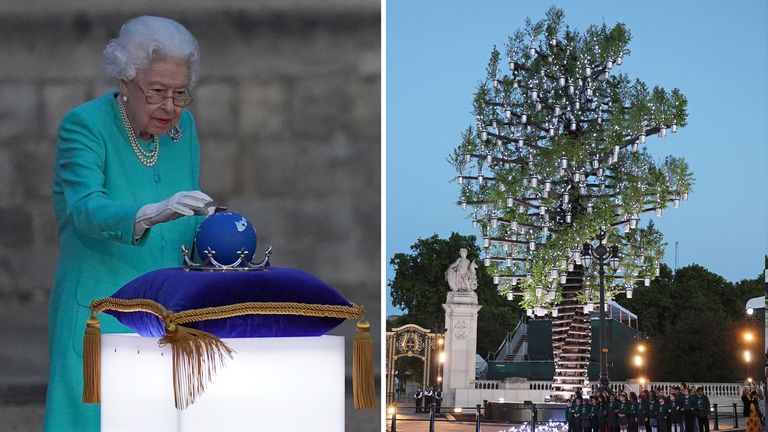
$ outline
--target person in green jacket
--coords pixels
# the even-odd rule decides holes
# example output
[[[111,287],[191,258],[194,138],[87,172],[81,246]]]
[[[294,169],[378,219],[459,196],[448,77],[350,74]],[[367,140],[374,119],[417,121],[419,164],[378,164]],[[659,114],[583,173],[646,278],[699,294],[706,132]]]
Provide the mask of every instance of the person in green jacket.
[[[573,413],[573,430],[577,432],[582,432],[583,428],[583,418],[585,413],[583,401],[582,397],[576,396],[574,400]]]
[[[649,423],[652,432],[657,432],[658,428],[659,402],[655,391],[651,391],[649,397],[648,409]]]
[[[591,395],[588,400],[589,404],[585,406],[585,414],[582,418],[582,426],[583,432],[593,432],[597,426],[597,412],[599,408],[598,404],[598,400],[595,395]]]
[[[669,399],[670,408],[670,412],[669,416],[670,422],[671,427],[670,432],[682,432],[681,425],[682,427],[682,422],[681,405],[677,396],[677,392],[673,391],[670,395],[670,401]]]
[[[48,326],[50,365],[44,429],[51,432],[86,432],[100,430],[99,406],[82,404],[82,355],[85,324],[90,314],[89,305],[92,300],[109,296],[130,280],[152,270],[181,266],[180,248],[183,244],[190,250],[195,231],[203,216],[210,213],[211,198],[199,191],[199,145],[193,116],[185,109],[192,101],[190,88],[197,79],[199,68],[198,42],[183,25],[165,18],[144,16],[130,20],[123,25],[117,38],[109,42],[104,52],[106,74],[117,82],[120,92],[111,92],[75,108],[66,115],[60,125],[54,171],[52,192],[61,250],[54,286],[50,296]],[[110,316],[101,315],[101,331],[105,333],[131,332]]]
[[[709,427],[710,403],[708,397],[704,394],[703,387],[699,386],[696,390],[697,397],[696,404],[697,402],[696,410],[699,426],[699,432],[709,432],[710,428]]]
[[[650,426],[648,423],[649,407],[648,409],[649,393],[647,389],[641,392],[639,398],[637,405],[637,415],[636,419],[638,427],[639,432],[650,432]]]
[[[689,388],[685,387],[683,390],[682,403],[682,411],[684,423],[684,432],[694,432],[694,425],[696,417],[696,397],[692,395]]]
[[[621,432],[627,432],[628,428],[629,420],[630,405],[626,394],[622,392],[619,395],[618,408],[616,409],[617,419],[617,424]]]
[[[638,424],[637,420],[639,403],[638,398],[636,393],[630,391],[628,401],[629,405],[628,422],[628,428],[629,432],[638,432]]]
[[[606,425],[608,405],[608,400],[604,393],[603,394],[598,395],[597,425],[599,432],[606,432]]]
[[[566,407],[566,412],[567,432],[575,432],[575,422],[574,424],[575,416],[575,397],[570,397],[565,401]]]
[[[611,393],[608,397],[607,416],[606,416],[608,427],[608,432],[615,432],[619,430],[618,423],[618,414],[620,403],[615,394]]]
[[[672,408],[670,404],[661,392],[660,392],[658,396],[658,409],[657,420],[658,428],[659,432],[668,432],[668,429],[667,425],[669,420],[669,416]]]

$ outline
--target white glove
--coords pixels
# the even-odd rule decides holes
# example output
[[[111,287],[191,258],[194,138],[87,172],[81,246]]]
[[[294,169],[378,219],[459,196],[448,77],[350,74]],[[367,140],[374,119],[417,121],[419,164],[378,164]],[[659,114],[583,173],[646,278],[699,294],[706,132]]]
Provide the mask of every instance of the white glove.
[[[175,220],[183,216],[200,215],[208,215],[210,210],[208,206],[214,200],[204,193],[199,191],[182,191],[161,202],[146,204],[139,210],[136,216],[134,230],[134,238],[140,238],[148,228],[159,223],[167,222]]]

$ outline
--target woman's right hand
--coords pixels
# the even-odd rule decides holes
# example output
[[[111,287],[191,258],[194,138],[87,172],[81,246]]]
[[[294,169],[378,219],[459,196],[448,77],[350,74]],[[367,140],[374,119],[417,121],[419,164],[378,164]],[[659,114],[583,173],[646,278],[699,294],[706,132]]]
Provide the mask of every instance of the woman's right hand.
[[[175,220],[183,216],[200,215],[208,215],[209,211],[208,206],[214,200],[204,193],[199,191],[181,191],[173,195],[169,198],[161,202],[146,204],[140,209],[136,215],[134,237],[139,238],[143,235],[144,231],[154,225]]]

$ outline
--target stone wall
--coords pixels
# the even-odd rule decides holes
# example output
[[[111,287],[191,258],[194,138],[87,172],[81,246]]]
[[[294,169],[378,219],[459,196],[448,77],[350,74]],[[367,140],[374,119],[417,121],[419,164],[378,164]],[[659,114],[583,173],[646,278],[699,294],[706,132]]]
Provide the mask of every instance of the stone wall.
[[[134,3],[76,0],[52,9],[49,2],[9,0],[0,5],[0,271],[0,301],[47,299],[54,275],[58,252],[57,230],[51,203],[51,186],[58,122],[69,109],[115,87],[103,78],[101,51],[126,19],[141,14],[158,14],[181,21],[199,40],[202,58],[202,76],[193,92],[195,102],[190,108],[197,120],[201,144],[201,188],[219,202],[249,217],[259,233],[259,255],[269,243],[274,246],[273,265],[300,268],[330,283],[351,301],[366,305],[373,329],[379,329],[381,273],[380,238],[380,14],[378,1],[282,2],[202,1],[138,2]],[[340,333],[352,336],[355,324],[343,324]],[[374,353],[378,368],[379,350]],[[374,331],[376,347],[380,339]]]

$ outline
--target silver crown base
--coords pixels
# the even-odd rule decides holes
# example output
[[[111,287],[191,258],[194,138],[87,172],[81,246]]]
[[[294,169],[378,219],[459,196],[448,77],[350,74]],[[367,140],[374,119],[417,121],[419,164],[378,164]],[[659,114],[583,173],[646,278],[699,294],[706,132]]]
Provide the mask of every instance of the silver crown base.
[[[245,257],[250,251],[242,250],[238,251],[239,258],[233,264],[222,264],[216,261],[214,257],[216,252],[208,247],[204,252],[206,257],[202,262],[197,263],[190,259],[190,253],[183,244],[181,248],[181,253],[183,257],[183,266],[185,271],[195,270],[196,271],[267,271],[271,268],[270,259],[272,248],[271,244],[266,250],[264,258],[261,262],[247,261]]]

